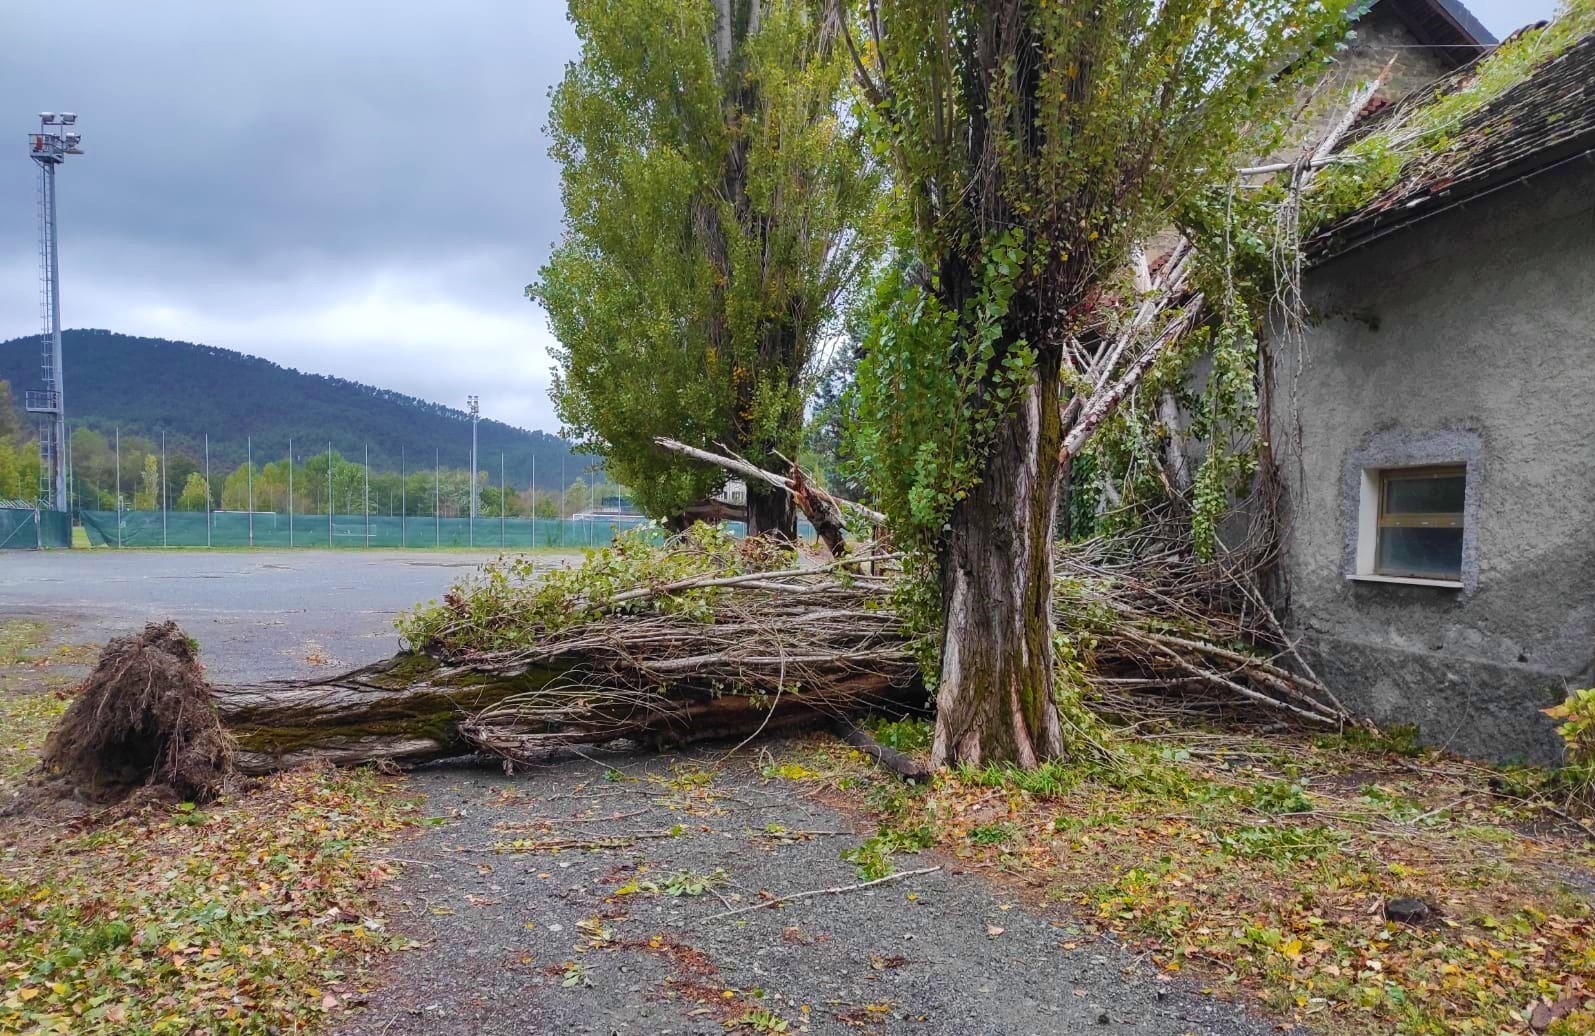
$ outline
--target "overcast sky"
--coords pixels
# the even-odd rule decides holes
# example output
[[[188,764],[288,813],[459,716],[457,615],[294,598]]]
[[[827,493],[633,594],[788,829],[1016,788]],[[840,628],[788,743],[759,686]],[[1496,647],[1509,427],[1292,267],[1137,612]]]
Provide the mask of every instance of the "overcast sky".
[[[15,146],[0,155],[0,339],[38,331],[34,164],[26,158],[25,139],[38,111],[76,111],[87,155],[69,161],[59,176],[65,325],[190,340],[256,354],[302,370],[333,374],[455,405],[477,391],[487,415],[526,427],[557,429],[547,396],[550,338],[543,315],[522,296],[559,231],[558,181],[542,133],[549,90],[576,49],[561,0],[458,0],[450,4],[356,0],[0,0],[0,121]],[[1469,6],[1498,36],[1552,11],[1555,0],[1471,0]]]

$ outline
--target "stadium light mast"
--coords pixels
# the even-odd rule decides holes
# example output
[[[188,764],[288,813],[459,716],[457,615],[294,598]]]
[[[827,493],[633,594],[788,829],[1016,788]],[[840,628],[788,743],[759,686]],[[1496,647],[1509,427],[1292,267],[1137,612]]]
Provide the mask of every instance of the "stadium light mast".
[[[468,408],[472,426],[470,488],[470,505],[469,516],[473,521],[477,516],[477,453],[478,447],[477,428],[480,412],[479,397],[471,394],[468,398]]]
[[[42,379],[47,388],[25,393],[25,410],[40,415],[41,468],[39,492],[41,507],[63,511],[69,508],[66,434],[59,283],[59,260],[55,173],[68,155],[81,155],[81,135],[68,129],[78,121],[75,113],[40,113],[40,131],[29,136],[30,156],[40,168],[38,209],[40,217],[41,314],[43,346]]]

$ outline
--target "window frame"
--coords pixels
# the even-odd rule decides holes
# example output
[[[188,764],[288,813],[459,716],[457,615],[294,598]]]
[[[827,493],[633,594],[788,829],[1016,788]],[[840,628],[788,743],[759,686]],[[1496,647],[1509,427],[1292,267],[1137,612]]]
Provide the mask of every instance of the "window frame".
[[[1468,472],[1466,463],[1382,467],[1374,472],[1377,492],[1377,515],[1372,555],[1372,575],[1394,579],[1410,579],[1449,584],[1461,584],[1465,559],[1465,548],[1459,545],[1455,575],[1442,578],[1431,574],[1382,567],[1380,561],[1386,529],[1405,528],[1433,528],[1466,530],[1466,500]],[[1464,502],[1460,510],[1453,512],[1390,512],[1387,507],[1391,482],[1425,479],[1462,479]]]

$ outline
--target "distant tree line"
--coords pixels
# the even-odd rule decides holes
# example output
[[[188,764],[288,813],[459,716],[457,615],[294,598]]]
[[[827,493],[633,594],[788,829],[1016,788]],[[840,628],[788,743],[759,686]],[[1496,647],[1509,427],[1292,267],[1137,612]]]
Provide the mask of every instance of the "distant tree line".
[[[326,513],[329,498],[335,513],[428,516],[458,517],[470,514],[470,469],[431,467],[403,471],[372,467],[335,451],[295,452],[291,468],[287,455],[224,468],[213,465],[208,484],[202,457],[167,443],[163,478],[160,442],[142,436],[122,435],[119,467],[115,441],[94,429],[80,428],[71,437],[74,506],[87,510],[114,510],[118,505],[118,486],[124,509],[198,511],[207,509],[268,512]],[[477,475],[478,515],[555,518],[586,510],[595,505],[612,508],[630,503],[626,491],[596,475],[575,479],[562,490],[499,484],[498,473],[483,469]]]
[[[0,500],[31,502],[37,498],[40,462],[37,444],[30,435],[24,413],[16,403],[12,390],[8,382],[0,379]]]

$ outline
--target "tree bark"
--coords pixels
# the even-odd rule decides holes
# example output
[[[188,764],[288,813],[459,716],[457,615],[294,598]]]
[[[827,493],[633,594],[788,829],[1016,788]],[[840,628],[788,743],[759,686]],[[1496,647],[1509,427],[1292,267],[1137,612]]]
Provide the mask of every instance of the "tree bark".
[[[747,536],[773,536],[790,540],[796,540],[796,513],[791,495],[785,491],[750,481],[746,484],[747,502]]]
[[[498,704],[511,694],[538,688],[570,670],[566,664],[495,675],[469,667],[448,667],[423,654],[403,654],[323,680],[275,682],[215,687],[213,698],[220,720],[235,740],[235,767],[245,773],[267,773],[318,760],[344,766],[383,760],[410,763],[470,753],[476,749],[462,737],[461,722],[469,715]]]
[[[777,694],[758,677],[758,659],[727,663],[717,675],[704,675],[662,656],[656,665],[670,693],[659,692],[650,708],[639,708],[636,696],[586,697],[577,685],[591,680],[600,650],[569,652],[551,660],[528,662],[526,652],[483,656],[452,666],[422,654],[405,654],[325,679],[214,687],[212,696],[221,724],[234,740],[234,768],[248,774],[264,774],[315,761],[346,765],[383,761],[408,764],[487,751],[521,762],[571,744],[595,744],[627,739],[654,746],[750,735],[833,722],[836,718],[883,707],[922,705],[925,696],[905,649],[875,665],[841,653],[819,663],[830,676],[822,694],[806,694],[807,688]],[[544,724],[512,711],[493,711],[510,698],[544,690]],[[747,694],[725,690],[738,671],[745,671]],[[777,651],[772,661],[778,683],[786,664]]]
[[[942,547],[941,588],[944,621],[933,766],[1013,762],[1030,769],[1063,753],[1059,713],[1053,697],[1052,619],[1053,541],[1062,458],[1063,433],[1057,365],[1043,362],[1033,381],[998,428],[979,484],[954,509]]]

